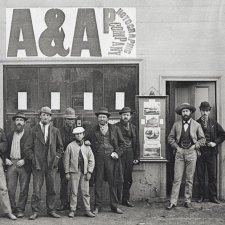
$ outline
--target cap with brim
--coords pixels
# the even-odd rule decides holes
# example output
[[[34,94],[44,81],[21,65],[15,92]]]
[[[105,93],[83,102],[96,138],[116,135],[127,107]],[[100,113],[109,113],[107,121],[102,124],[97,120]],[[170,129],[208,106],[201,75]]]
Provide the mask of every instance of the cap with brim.
[[[12,117],[13,122],[16,118],[21,118],[25,120],[26,122],[28,119],[25,115],[25,114],[21,112],[17,112],[15,115],[15,116]]]
[[[177,107],[175,111],[176,111],[177,114],[182,115],[182,110],[184,109],[188,109],[192,112],[190,113],[194,113],[196,110],[196,108],[188,103],[182,103],[181,105]]]
[[[99,108],[99,111],[96,112],[95,115],[97,116],[101,114],[106,115],[109,117],[111,114],[112,113],[109,113],[107,108],[103,107]]]
[[[73,129],[72,133],[75,134],[83,133],[85,130],[83,127],[77,127]]]
[[[42,113],[44,113],[52,115],[53,114],[50,108],[46,106],[44,107],[42,107],[40,111],[40,115]]]
[[[123,107],[121,111],[119,111],[119,114],[128,113],[134,114],[133,113],[135,112],[129,107],[124,107],[124,109]]]

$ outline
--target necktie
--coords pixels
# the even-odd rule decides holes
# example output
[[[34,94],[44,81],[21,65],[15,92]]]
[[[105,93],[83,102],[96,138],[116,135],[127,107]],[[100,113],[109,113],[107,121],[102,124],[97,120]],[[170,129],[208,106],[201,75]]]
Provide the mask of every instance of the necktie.
[[[208,117],[204,116],[201,117],[203,128],[207,129],[208,121]]]
[[[108,126],[104,126],[106,125],[100,127],[100,128],[103,135],[105,135],[106,134],[108,130]]]

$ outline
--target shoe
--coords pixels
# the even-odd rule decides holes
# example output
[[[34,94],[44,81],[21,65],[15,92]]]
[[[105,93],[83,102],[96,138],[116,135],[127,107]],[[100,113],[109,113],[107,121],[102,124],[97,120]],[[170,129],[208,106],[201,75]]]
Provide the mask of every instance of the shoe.
[[[174,204],[170,203],[166,208],[167,210],[171,210],[176,207]]]
[[[123,201],[122,204],[123,205],[129,207],[134,207],[134,206],[131,202],[127,201]]]
[[[36,212],[32,214],[29,218],[29,220],[36,220],[34,219],[38,218],[39,214]]]
[[[197,201],[197,203],[201,203],[204,202],[204,197],[200,197]]]
[[[23,218],[24,216],[24,212],[20,211],[18,213],[17,211],[16,217],[19,218]]]
[[[51,217],[56,218],[60,218],[61,216],[54,211],[50,212],[47,214]]]
[[[113,209],[111,211],[118,214],[123,214],[123,211],[121,209],[117,208]]]
[[[101,210],[101,209],[102,208],[96,207],[93,212],[96,216]]]
[[[57,209],[57,211],[62,211],[70,209],[69,205],[60,205]]]
[[[188,208],[192,208],[192,206],[190,202],[185,202],[184,205],[184,207]]]
[[[210,199],[210,202],[218,204],[220,204],[220,201],[215,197],[214,197]]]
[[[75,217],[76,213],[75,211],[70,211],[68,215],[68,217],[73,218]]]
[[[85,216],[93,218],[94,216],[95,218],[95,214],[90,211],[86,211],[85,214]]]
[[[10,213],[9,214],[8,212],[7,217],[12,220],[16,220],[17,218],[14,214]]]

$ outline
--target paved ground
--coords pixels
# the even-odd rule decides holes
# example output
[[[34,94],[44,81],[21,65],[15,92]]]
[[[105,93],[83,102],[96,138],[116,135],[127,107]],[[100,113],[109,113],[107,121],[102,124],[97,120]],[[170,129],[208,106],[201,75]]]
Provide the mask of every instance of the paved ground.
[[[88,218],[83,216],[82,210],[78,210],[78,216],[73,219],[67,217],[68,212],[67,211],[60,213],[63,216],[59,219],[47,217],[44,210],[39,218],[34,221],[27,220],[31,212],[28,205],[26,212],[26,217],[15,221],[12,221],[6,218],[2,217],[0,219],[0,225],[58,225],[73,225],[77,224],[82,225],[89,225],[87,224],[99,225],[162,225],[166,224],[171,225],[181,224],[184,225],[188,224],[195,225],[195,224],[202,225],[221,225],[225,223],[225,201],[219,205],[207,202],[199,204],[194,202],[192,209],[187,209],[182,206],[182,202],[180,202],[177,208],[173,210],[169,211],[165,209],[166,203],[157,203],[139,202],[135,202],[135,208],[129,208],[121,206],[124,211],[124,215],[120,215],[110,212],[108,207],[95,218]]]

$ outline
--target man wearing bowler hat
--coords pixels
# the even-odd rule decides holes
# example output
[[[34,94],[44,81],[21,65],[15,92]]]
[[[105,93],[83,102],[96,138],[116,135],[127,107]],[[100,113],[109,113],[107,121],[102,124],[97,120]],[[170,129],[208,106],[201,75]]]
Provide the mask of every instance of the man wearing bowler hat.
[[[121,214],[124,212],[118,208],[118,202],[119,204],[117,193],[117,183],[121,177],[122,181],[122,170],[120,174],[119,173],[120,160],[119,158],[123,152],[124,140],[120,131],[117,126],[108,123],[110,115],[107,108],[101,107],[98,112],[95,113],[97,117],[98,122],[97,126],[93,128],[94,136],[92,142],[93,150],[95,154],[96,170],[95,193],[95,208],[94,213],[97,215],[102,208],[102,187],[104,179],[106,179],[109,185],[109,190],[111,210],[116,213]]]
[[[202,147],[205,143],[205,139],[203,131],[199,123],[191,118],[191,114],[195,112],[196,108],[188,103],[183,103],[176,108],[176,113],[182,117],[182,119],[174,123],[174,124],[168,137],[168,142],[171,146],[175,154],[174,179],[171,194],[170,203],[167,208],[169,210],[173,209],[177,204],[179,193],[181,183],[184,171],[185,171],[185,195],[184,193],[185,201],[184,206],[187,208],[191,208],[192,189],[193,183],[194,174],[196,166],[197,157],[201,145]]]
[[[33,186],[33,193],[31,203],[33,213],[29,219],[32,220],[36,219],[39,215],[41,198],[41,191],[43,184],[45,178],[46,184],[46,199],[47,211],[48,215],[54,218],[61,218],[55,211],[56,203],[56,187],[55,178],[58,165],[58,162],[61,157],[63,150],[63,145],[60,133],[61,132],[50,123],[52,114],[52,112],[50,108],[46,106],[41,108],[40,113],[40,122],[32,128],[32,130],[26,142],[25,147],[25,154],[28,159],[32,160]]]
[[[130,196],[129,192],[132,184],[132,178],[133,164],[137,164],[138,163],[139,155],[139,149],[138,132],[135,125],[131,124],[130,121],[133,112],[130,107],[124,107],[119,113],[121,116],[120,122],[116,123],[116,125],[120,130],[122,134],[125,141],[124,152],[121,157],[123,175],[124,183],[123,181],[123,186],[120,187],[119,193],[122,193],[122,204],[128,207],[132,207],[134,206],[129,200]]]
[[[201,126],[205,135],[206,141],[205,145],[200,147],[201,155],[197,161],[197,170],[198,182],[199,196],[198,203],[203,202],[206,196],[205,179],[205,174],[207,169],[208,179],[208,196],[210,201],[217,204],[221,204],[220,203],[217,198],[217,161],[218,145],[222,143],[225,139],[225,132],[221,125],[209,117],[212,108],[208,101],[202,101],[200,107],[201,117],[197,121]]]
[[[24,215],[25,207],[27,202],[31,172],[31,160],[25,158],[24,146],[29,134],[29,129],[24,129],[27,119],[28,119],[23,112],[17,112],[15,116],[11,117],[14,122],[14,130],[10,132],[7,136],[7,141],[6,162],[7,170],[6,174],[9,196],[13,212],[15,212],[18,218],[22,218]],[[20,187],[19,198],[16,205],[16,192],[18,180],[19,180]]]

